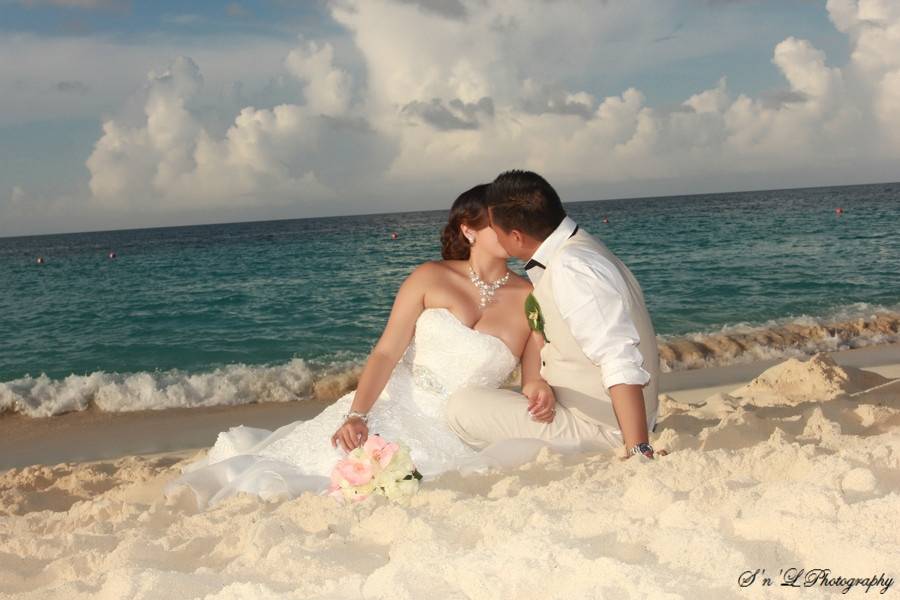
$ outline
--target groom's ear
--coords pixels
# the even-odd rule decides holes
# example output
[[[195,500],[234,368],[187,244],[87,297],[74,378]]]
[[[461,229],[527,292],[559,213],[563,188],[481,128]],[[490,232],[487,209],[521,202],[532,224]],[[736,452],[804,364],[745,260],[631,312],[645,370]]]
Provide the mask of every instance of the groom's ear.
[[[511,233],[511,231],[507,231],[505,227],[501,226],[494,218],[493,213],[493,207],[488,207],[487,211],[489,224],[496,232],[498,231],[504,235],[508,237]]]
[[[528,244],[529,236],[523,232],[517,229],[512,229],[504,231],[509,240],[515,243],[520,247]]]

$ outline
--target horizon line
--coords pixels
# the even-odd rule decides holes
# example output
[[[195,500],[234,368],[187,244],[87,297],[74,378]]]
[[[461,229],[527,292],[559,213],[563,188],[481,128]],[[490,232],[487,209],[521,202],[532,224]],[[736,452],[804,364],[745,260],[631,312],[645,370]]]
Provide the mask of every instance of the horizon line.
[[[427,209],[425,210],[405,210],[386,212],[362,213],[355,213],[308,217],[293,217],[269,219],[258,219],[242,221],[225,221],[198,223],[189,223],[177,225],[158,225],[142,227],[128,227],[108,229],[73,231],[63,231],[44,233],[4,235],[0,234],[0,239],[11,239],[63,235],[71,235],[108,233],[160,229],[169,229],[187,227],[198,227],[290,221],[320,219],[337,219],[342,218],[409,214],[445,211],[449,209]],[[743,194],[753,192],[770,192],[853,187],[900,184],[900,181],[867,182],[865,183],[815,186],[803,186],[767,189],[749,189],[726,192],[713,192],[643,196],[632,196],[570,201],[563,202],[564,205],[624,200],[648,200],[668,198],[685,198],[718,195]]]

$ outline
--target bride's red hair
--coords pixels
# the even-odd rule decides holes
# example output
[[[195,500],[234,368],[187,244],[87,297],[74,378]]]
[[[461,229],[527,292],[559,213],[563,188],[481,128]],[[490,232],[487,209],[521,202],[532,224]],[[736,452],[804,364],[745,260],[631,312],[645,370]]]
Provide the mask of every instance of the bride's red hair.
[[[463,193],[455,200],[450,210],[448,221],[441,235],[442,253],[443,260],[468,260],[470,253],[470,245],[461,231],[461,224],[473,229],[478,230],[490,225],[486,202],[487,190],[490,184],[479,184]]]

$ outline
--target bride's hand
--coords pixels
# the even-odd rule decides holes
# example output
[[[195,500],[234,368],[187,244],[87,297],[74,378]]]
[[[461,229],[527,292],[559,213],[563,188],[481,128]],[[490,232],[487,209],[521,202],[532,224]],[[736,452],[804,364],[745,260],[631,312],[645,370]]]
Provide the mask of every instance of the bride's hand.
[[[551,387],[544,380],[540,379],[525,383],[522,388],[522,393],[529,399],[528,412],[532,415],[532,419],[539,422],[550,423],[554,420],[556,411],[555,407],[556,401]]]
[[[350,452],[357,447],[362,445],[366,442],[368,435],[368,428],[366,423],[361,419],[357,417],[349,417],[331,438],[332,447],[336,447],[339,442],[346,452]]]

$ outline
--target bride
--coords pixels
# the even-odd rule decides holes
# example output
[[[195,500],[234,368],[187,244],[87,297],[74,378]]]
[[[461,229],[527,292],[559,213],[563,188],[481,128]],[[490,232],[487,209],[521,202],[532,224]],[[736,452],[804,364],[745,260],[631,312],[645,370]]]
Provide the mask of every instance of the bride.
[[[553,392],[540,377],[540,336],[532,335],[523,307],[532,285],[507,269],[508,257],[489,224],[485,198],[488,184],[481,184],[461,194],[453,204],[442,238],[442,260],[419,265],[400,286],[385,330],[369,356],[356,389],[336,401],[311,420],[292,422],[274,431],[240,426],[221,433],[206,457],[187,466],[180,477],[166,485],[167,496],[184,486],[194,491],[199,507],[210,506],[238,492],[250,492],[264,497],[295,496],[305,491],[322,492],[327,488],[332,467],[349,451],[363,444],[371,433],[408,445],[414,463],[426,480],[451,469],[478,469],[528,461],[543,443],[533,440],[513,440],[477,451],[464,443],[446,426],[443,409],[448,395],[463,386],[501,387],[521,363],[523,412],[527,410],[537,422],[552,422],[555,413]]]

